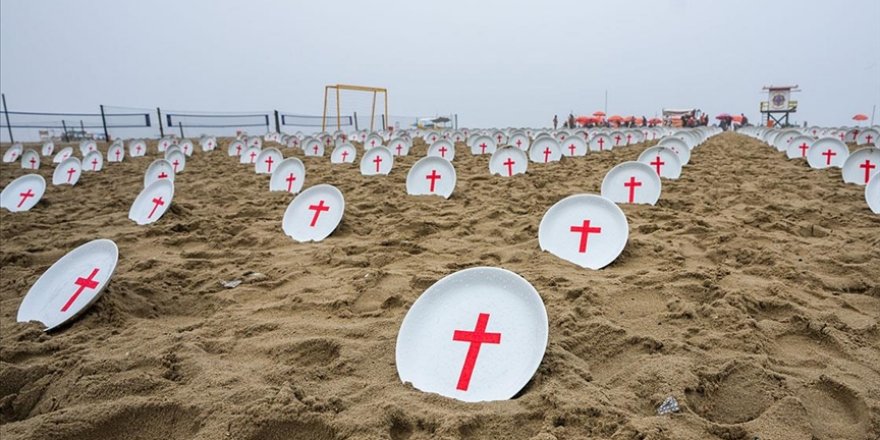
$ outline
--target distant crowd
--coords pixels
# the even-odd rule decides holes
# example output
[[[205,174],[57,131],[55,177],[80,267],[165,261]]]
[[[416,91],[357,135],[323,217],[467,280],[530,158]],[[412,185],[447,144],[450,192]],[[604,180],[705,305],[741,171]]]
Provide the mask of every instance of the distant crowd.
[[[677,127],[686,127],[690,128],[710,125],[709,115],[697,109],[680,115],[666,117],[662,119],[658,118],[636,117],[627,117],[613,116],[607,119],[603,117],[583,117],[576,118],[573,114],[569,114],[567,120],[563,121],[562,128],[566,129],[573,128],[594,128],[598,127],[617,128],[668,126]],[[724,130],[735,129],[736,127],[748,125],[748,118],[742,114],[734,117],[719,117],[719,127]],[[558,129],[559,123],[558,115],[554,115],[552,122],[554,130]]]

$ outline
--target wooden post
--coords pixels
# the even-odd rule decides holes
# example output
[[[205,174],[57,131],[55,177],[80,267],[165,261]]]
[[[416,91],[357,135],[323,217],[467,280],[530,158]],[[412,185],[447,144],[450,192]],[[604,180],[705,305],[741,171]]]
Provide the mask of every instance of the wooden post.
[[[341,130],[341,122],[340,95],[340,91],[338,87],[336,89],[336,96],[337,118],[337,131]]]
[[[325,86],[324,101],[323,113],[322,120],[322,131],[323,133],[326,129],[326,125],[327,107],[327,97],[329,89],[330,86]],[[337,105],[338,107],[338,102]]]
[[[370,131],[373,132],[374,130],[375,108],[377,91],[373,91],[372,107],[371,114],[370,127]]]
[[[279,113],[276,109],[274,112],[275,125],[277,134],[278,133],[281,133],[279,119]]]

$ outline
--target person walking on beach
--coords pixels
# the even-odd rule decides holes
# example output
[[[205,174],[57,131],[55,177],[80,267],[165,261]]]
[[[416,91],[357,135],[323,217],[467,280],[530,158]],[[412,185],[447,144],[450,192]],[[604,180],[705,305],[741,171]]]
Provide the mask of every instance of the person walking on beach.
[[[558,121],[557,115],[554,115],[553,122],[553,127],[555,131],[557,129]]]

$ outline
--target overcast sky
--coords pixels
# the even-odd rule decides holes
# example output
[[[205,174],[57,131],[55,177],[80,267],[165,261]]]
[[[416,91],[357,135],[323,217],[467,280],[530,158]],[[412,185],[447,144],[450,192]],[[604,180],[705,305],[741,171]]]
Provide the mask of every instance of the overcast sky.
[[[1,0],[0,5],[0,86],[12,110],[96,112],[98,104],[153,108],[224,111],[277,109],[308,114],[321,114],[324,84],[347,83],[388,87],[392,115],[458,114],[461,126],[547,126],[554,114],[588,114],[603,108],[607,89],[609,114],[656,115],[662,108],[697,107],[714,114],[743,112],[753,120],[759,119],[758,105],[767,95],[760,89],[767,84],[798,84],[804,91],[794,96],[801,103],[795,119],[821,125],[851,124],[854,113],[871,114],[873,104],[880,104],[880,1],[780,1],[744,0],[727,2],[682,0],[576,1],[310,1],[251,1],[99,0],[59,1]],[[369,99],[350,98],[350,106],[362,111]]]

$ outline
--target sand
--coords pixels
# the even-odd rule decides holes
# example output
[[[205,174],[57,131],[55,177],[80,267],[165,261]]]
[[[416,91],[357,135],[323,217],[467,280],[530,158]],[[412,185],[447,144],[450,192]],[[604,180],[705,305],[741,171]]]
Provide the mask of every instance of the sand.
[[[665,181],[658,206],[622,206],[630,223],[630,239],[621,257],[599,272],[580,268],[539,250],[537,232],[541,217],[554,202],[574,193],[598,193],[605,172],[620,161],[634,160],[649,143],[532,168],[526,175],[508,179],[488,175],[488,157],[471,157],[462,144],[455,160],[459,183],[451,199],[406,196],[405,173],[427,148],[418,140],[411,156],[396,160],[390,177],[361,177],[356,166],[331,166],[327,159],[306,158],[306,187],[325,182],[341,188],[348,202],[341,227],[321,244],[297,244],[283,234],[280,220],[292,196],[268,191],[269,178],[225,155],[225,144],[212,154],[196,153],[176,182],[177,191],[170,211],[154,226],[141,227],[126,219],[129,206],[142,187],[143,171],[154,156],[113,164],[98,174],[85,173],[77,187],[52,187],[31,213],[0,213],[0,333],[0,438],[13,439],[716,439],[877,439],[880,425],[880,218],[867,210],[863,188],[842,183],[839,170],[815,171],[746,136],[722,133],[697,149],[679,181]],[[456,270],[482,265],[503,267],[521,274],[536,287],[546,304],[550,327],[548,351],[533,380],[513,400],[469,405],[416,390],[398,380],[394,356],[396,333],[408,308],[429,285]],[[119,266],[103,297],[75,323],[47,335],[39,325],[14,322],[21,298],[49,265],[74,247],[95,238],[112,238],[120,248]],[[654,411],[667,396],[675,396],[683,410],[660,417]],[[15,164],[2,164],[0,186],[25,172]],[[220,280],[244,280],[237,289],[222,288]],[[45,157],[39,174],[51,178],[52,164]]]

